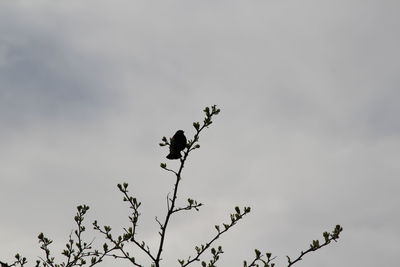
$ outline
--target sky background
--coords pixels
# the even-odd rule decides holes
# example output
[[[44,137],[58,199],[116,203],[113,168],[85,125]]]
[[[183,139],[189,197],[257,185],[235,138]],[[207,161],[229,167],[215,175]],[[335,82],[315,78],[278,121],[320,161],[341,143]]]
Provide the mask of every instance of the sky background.
[[[181,128],[189,138],[195,133],[191,123],[203,119],[202,108],[216,103],[221,109],[213,124],[200,138],[201,148],[192,153],[185,167],[178,201],[183,204],[187,196],[206,204],[199,212],[181,214],[173,218],[168,230],[164,258],[165,266],[178,266],[176,259],[194,255],[194,246],[208,241],[215,233],[214,225],[227,221],[235,206],[252,206],[252,212],[218,242],[225,250],[218,266],[242,266],[243,259],[252,259],[254,248],[274,253],[278,266],[284,266],[286,255],[294,257],[307,248],[311,240],[322,237],[322,233],[340,223],[345,229],[339,241],[305,258],[295,266],[395,266],[398,261],[400,229],[400,163],[400,90],[400,32],[399,1],[342,0],[190,1],[16,1],[0,1],[0,260],[10,262],[17,251],[21,253],[33,264],[41,253],[36,237],[41,231],[55,241],[53,247],[60,261],[60,252],[74,226],[73,218],[78,204],[89,204],[87,226],[94,220],[113,227],[117,234],[127,223],[128,210],[117,188],[116,183],[128,182],[132,193],[143,202],[139,234],[154,250],[158,240],[156,217],[163,218],[166,211],[166,196],[172,189],[174,177],[160,168],[159,164],[166,161],[167,150],[158,146],[162,136],[171,136]],[[98,266],[129,266],[126,262],[111,261]],[[88,229],[88,240],[96,235],[95,244],[101,245],[103,240]],[[176,162],[168,162],[171,167],[177,166]]]

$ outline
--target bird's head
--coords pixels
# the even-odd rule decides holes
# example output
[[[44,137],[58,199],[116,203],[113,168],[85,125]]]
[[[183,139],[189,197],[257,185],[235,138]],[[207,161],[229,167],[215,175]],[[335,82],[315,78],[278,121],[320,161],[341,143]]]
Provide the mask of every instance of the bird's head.
[[[184,131],[183,130],[179,130],[175,133],[178,134],[183,135],[184,133]]]

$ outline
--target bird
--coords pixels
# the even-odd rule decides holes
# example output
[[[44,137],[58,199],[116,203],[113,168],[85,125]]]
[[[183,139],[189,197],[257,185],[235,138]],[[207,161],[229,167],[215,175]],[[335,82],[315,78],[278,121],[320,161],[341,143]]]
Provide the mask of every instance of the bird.
[[[168,159],[172,160],[181,158],[181,154],[180,152],[184,149],[185,149],[187,142],[187,140],[184,134],[184,131],[182,130],[178,130],[171,139],[169,149],[170,149],[169,154],[165,157]]]
[[[10,266],[6,263],[0,261],[0,267],[8,267]]]

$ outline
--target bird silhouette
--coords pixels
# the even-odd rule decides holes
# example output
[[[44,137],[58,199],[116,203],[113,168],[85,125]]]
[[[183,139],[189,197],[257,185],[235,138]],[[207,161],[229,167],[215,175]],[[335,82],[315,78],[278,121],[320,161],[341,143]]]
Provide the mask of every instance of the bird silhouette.
[[[170,150],[169,154],[165,157],[168,159],[172,160],[181,158],[181,153],[180,153],[186,146],[187,140],[184,134],[184,131],[179,129],[171,139],[169,148]]]
[[[6,263],[0,261],[0,267],[8,267],[10,266]]]

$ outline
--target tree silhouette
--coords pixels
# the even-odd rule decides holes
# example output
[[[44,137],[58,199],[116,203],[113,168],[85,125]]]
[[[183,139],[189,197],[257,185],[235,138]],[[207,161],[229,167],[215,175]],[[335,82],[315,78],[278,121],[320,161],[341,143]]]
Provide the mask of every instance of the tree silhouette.
[[[168,157],[180,161],[179,167],[175,170],[168,167],[166,163],[161,163],[160,167],[176,176],[171,196],[167,195],[167,211],[163,220],[155,219],[159,227],[159,243],[154,251],[143,240],[139,240],[137,236],[137,227],[141,215],[140,210],[141,202],[129,194],[128,183],[116,185],[123,196],[123,201],[129,205],[130,212],[128,226],[122,228],[123,233],[119,235],[113,235],[111,226],[105,225],[101,226],[97,221],[92,222],[93,227],[104,239],[103,245],[98,248],[94,247],[93,241],[85,241],[84,234],[86,228],[83,223],[86,212],[90,209],[87,205],[81,205],[77,207],[77,212],[74,218],[77,228],[71,232],[62,254],[65,259],[58,264],[49,247],[54,242],[42,233],[38,235],[40,248],[44,253],[44,257],[39,257],[34,267],[56,267],[93,266],[101,263],[105,257],[111,257],[117,260],[124,260],[135,266],[141,267],[145,265],[137,260],[131,249],[126,245],[133,244],[150,260],[152,267],[162,267],[162,256],[167,236],[167,231],[171,217],[180,212],[192,210],[199,210],[203,204],[189,197],[183,206],[178,206],[177,199],[179,191],[179,186],[182,181],[182,173],[189,156],[194,150],[200,148],[199,141],[201,133],[213,123],[213,118],[221,112],[214,104],[213,106],[204,108],[205,117],[202,123],[194,121],[193,126],[196,131],[192,139],[186,140],[181,130],[172,138],[168,139],[164,136],[159,146],[168,147],[173,157]],[[231,213],[227,222],[214,226],[216,232],[214,236],[202,244],[195,246],[193,255],[178,260],[179,266],[184,267],[199,261],[203,267],[215,267],[223,251],[221,246],[215,247],[214,243],[247,215],[251,210],[250,206],[241,208],[236,206],[233,213]],[[313,240],[308,249],[303,251],[293,260],[287,255],[287,266],[289,267],[300,261],[307,254],[325,247],[333,241],[337,241],[343,228],[337,224],[332,232],[323,232],[323,243],[318,240]],[[243,267],[254,267],[258,266],[275,267],[274,258],[270,252],[262,253],[255,248],[253,259],[243,262]],[[1,267],[22,267],[27,265],[27,259],[18,253],[11,265],[0,261]],[[210,250],[212,257],[208,261],[204,260],[203,253]]]

